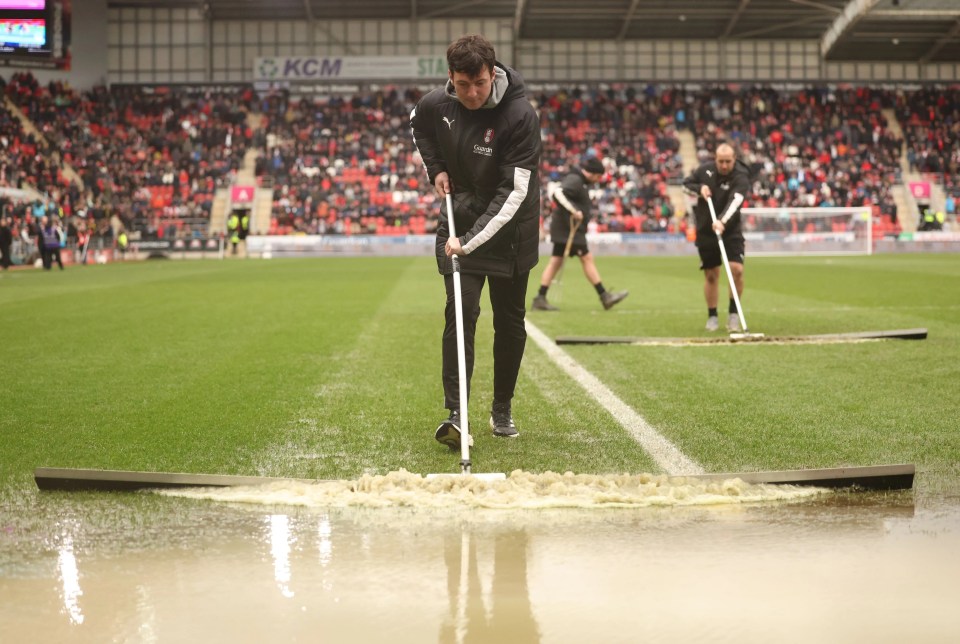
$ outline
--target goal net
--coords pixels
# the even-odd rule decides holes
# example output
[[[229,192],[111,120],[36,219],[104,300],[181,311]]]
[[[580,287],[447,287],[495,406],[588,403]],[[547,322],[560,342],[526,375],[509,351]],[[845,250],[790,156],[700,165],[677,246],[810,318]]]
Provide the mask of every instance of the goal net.
[[[870,207],[851,208],[847,207],[786,208],[742,208],[741,214],[748,255],[752,256],[763,255],[825,255],[872,254],[871,216]]]

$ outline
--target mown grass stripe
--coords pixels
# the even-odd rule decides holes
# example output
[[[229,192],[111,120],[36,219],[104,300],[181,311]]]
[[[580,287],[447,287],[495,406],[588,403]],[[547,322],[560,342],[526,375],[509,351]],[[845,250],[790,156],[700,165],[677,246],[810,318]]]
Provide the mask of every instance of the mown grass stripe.
[[[654,459],[657,464],[668,474],[700,474],[704,471],[702,467],[684,454],[672,443],[664,437],[640,415],[618,397],[598,379],[558,346],[539,329],[533,322],[528,319],[526,325],[528,336],[546,353],[549,358],[587,392],[598,404],[609,412],[614,418]]]

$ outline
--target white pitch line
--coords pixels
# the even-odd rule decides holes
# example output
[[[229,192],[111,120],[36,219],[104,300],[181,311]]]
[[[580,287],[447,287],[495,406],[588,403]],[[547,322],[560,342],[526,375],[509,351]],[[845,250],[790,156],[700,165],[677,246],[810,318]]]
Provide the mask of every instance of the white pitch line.
[[[704,473],[704,469],[697,463],[682,453],[679,448],[663,436],[640,415],[615,395],[611,390],[548,337],[527,318],[526,327],[528,336],[545,352],[547,356],[613,416],[616,421],[639,443],[665,473],[673,475],[692,475]]]

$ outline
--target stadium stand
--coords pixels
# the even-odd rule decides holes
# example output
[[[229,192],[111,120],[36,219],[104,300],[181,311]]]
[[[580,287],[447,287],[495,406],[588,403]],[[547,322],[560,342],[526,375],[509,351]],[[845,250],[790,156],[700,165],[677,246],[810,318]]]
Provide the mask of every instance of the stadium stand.
[[[203,92],[118,86],[77,92],[60,82],[42,86],[28,73],[16,73],[3,85],[7,108],[0,112],[0,125],[7,153],[0,171],[1,185],[31,188],[58,207],[76,233],[75,215],[90,217],[97,235],[110,236],[121,225],[149,239],[205,237],[220,230],[210,222],[216,195],[247,171],[273,193],[268,234],[421,235],[435,231],[437,207],[406,131],[409,111],[421,95],[418,89],[395,87],[364,93],[295,99],[284,92],[256,93],[249,87]],[[901,229],[894,191],[916,173],[925,173],[942,195],[943,209],[955,218],[958,183],[960,115],[955,97],[925,90],[811,87],[792,91],[767,87],[625,87],[537,91],[530,97],[541,112],[543,145],[543,193],[585,155],[598,155],[607,163],[608,179],[594,190],[599,212],[592,229],[597,232],[685,232],[685,208],[670,189],[722,139],[733,141],[754,172],[750,205],[796,207],[868,205],[874,210],[874,235],[894,234]],[[27,207],[9,206],[17,223],[29,225]],[[683,143],[692,139],[696,157]]]
[[[694,96],[693,123],[697,133],[698,153],[702,159],[723,139],[733,141],[753,171],[753,191],[749,198],[750,204],[762,207],[857,207],[870,204],[879,223],[874,228],[880,234],[896,230],[898,215],[891,188],[900,181],[899,155],[902,142],[893,133],[880,109],[894,99],[890,93],[867,88],[845,89],[814,88],[786,93],[766,88],[746,89],[735,93],[715,86]]]
[[[214,191],[231,183],[253,134],[244,124],[245,113],[240,107],[251,98],[222,93],[193,96],[175,92],[148,92],[133,88],[99,88],[79,93],[60,83],[40,87],[29,73],[16,74],[6,88],[6,95],[51,144],[48,162],[56,169],[56,180],[46,176],[36,187],[61,207],[68,218],[82,209],[99,222],[117,216],[124,227],[158,238],[180,235],[206,235]],[[64,168],[69,168],[76,181],[65,179]]]

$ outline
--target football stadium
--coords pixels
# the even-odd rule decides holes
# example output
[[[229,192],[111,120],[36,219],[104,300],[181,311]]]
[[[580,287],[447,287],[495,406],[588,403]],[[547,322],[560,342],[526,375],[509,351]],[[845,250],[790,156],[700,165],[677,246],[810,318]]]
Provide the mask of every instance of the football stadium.
[[[419,642],[463,643],[959,641],[960,526],[960,5],[954,0],[353,0],[0,0],[0,490],[0,642]]]

